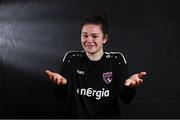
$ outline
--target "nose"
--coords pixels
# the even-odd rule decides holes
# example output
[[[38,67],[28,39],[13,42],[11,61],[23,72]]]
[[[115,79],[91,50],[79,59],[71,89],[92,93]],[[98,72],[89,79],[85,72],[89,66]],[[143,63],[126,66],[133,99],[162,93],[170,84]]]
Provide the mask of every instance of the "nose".
[[[92,43],[93,42],[93,38],[89,36],[87,39],[87,43]]]

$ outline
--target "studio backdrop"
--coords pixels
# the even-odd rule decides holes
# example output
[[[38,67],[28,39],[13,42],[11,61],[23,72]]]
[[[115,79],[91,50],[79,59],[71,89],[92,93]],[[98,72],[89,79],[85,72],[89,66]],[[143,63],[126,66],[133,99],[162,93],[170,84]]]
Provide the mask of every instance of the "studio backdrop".
[[[108,42],[105,46],[105,51],[121,51],[125,56],[129,65],[129,70],[130,74],[142,71],[146,71],[147,75],[144,79],[144,84],[137,88],[137,93],[133,102],[128,105],[121,104],[123,118],[180,118],[180,82],[179,74],[180,70],[179,39],[179,14],[179,8],[180,2],[177,0],[125,0],[123,1],[107,0],[24,0],[1,0],[0,3],[0,118],[64,118],[63,105],[55,98],[53,91],[53,84],[47,79],[44,70],[48,69],[58,73],[63,57],[66,52],[73,50],[82,50],[80,40],[81,28],[81,24],[85,16],[101,8],[107,12],[109,24],[109,37]]]

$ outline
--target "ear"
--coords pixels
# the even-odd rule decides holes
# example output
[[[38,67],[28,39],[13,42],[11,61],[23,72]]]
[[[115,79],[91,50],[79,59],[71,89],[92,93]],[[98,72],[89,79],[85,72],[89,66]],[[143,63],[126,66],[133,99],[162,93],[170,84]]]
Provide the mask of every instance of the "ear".
[[[105,33],[103,40],[104,45],[106,43],[108,39],[108,35],[106,34]]]

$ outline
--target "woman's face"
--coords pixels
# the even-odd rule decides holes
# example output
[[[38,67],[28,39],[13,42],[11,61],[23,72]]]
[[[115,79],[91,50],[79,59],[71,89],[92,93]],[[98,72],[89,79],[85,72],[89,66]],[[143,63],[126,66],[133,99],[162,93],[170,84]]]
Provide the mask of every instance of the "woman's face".
[[[101,25],[91,24],[86,24],[82,27],[81,36],[81,43],[84,50],[90,54],[94,54],[101,50],[102,48],[103,50],[103,44],[106,43],[107,39],[107,34],[106,36],[102,34],[104,33],[102,32],[101,28]]]

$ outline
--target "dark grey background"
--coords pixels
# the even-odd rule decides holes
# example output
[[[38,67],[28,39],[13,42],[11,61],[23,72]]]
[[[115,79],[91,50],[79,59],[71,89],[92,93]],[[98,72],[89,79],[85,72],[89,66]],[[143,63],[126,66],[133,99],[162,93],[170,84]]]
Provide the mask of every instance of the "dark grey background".
[[[123,1],[97,0],[26,0],[1,0],[0,7],[0,118],[63,118],[63,106],[58,102],[53,93],[53,88],[52,84],[46,77],[44,73],[45,68],[58,72],[62,58],[67,51],[74,50],[81,50],[80,37],[80,25],[84,17],[93,11],[100,9],[106,10],[108,14],[110,27],[110,37],[108,43],[105,47],[107,51],[121,51],[126,57],[129,64],[129,69],[131,74],[141,71],[146,71],[147,75],[144,79],[144,84],[137,89],[137,94],[134,101],[129,105],[122,105],[122,116],[125,118],[180,118],[180,101],[179,54],[179,8],[180,2],[177,0],[125,0]]]

